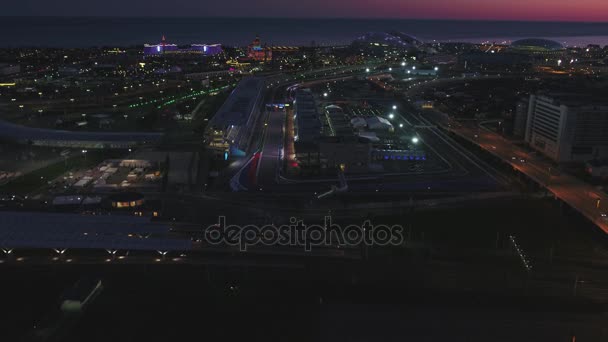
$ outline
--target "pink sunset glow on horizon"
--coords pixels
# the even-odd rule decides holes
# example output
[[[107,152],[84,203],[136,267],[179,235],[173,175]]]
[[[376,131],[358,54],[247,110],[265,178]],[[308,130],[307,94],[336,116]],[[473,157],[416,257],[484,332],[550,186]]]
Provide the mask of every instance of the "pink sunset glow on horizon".
[[[238,0],[233,0],[242,4],[229,10],[219,3],[213,11],[214,15],[228,15],[308,17],[383,18],[406,19],[446,19],[469,20],[509,20],[532,21],[571,21],[594,22],[608,22],[608,1],[604,0],[423,0],[327,0],[314,0],[291,2],[272,0],[261,2]]]
[[[225,1],[203,0],[172,0],[169,6],[166,0],[93,0],[84,2],[79,0],[64,0],[57,2],[38,0],[25,0],[11,4],[5,10],[5,15],[55,15],[68,16],[72,15],[145,16],[205,16],[228,17],[289,17],[312,18],[356,18],[429,19],[490,20],[552,21],[608,22],[608,0],[295,0],[237,0]]]
[[[312,0],[302,4],[291,4],[298,9],[290,14],[300,16],[352,17],[410,19],[504,20],[539,21],[572,21],[595,22],[608,22],[608,1],[604,0],[461,0],[431,0],[419,1],[397,0],[346,0],[332,1]],[[315,14],[310,12],[310,8],[323,9]],[[277,4],[277,12],[281,6]]]

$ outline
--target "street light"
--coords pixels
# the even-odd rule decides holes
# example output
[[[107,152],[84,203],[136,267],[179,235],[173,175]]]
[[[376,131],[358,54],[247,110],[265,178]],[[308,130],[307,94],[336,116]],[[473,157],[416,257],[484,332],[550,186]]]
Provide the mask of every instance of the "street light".
[[[370,69],[368,68],[366,68],[366,72],[370,72]]]
[[[400,123],[399,126],[401,128],[403,128],[404,125],[402,124],[404,123]]]
[[[413,143],[416,144],[420,141],[419,140],[417,137],[413,137],[412,140]]]
[[[389,119],[393,119],[394,118],[394,114],[392,113],[391,113],[388,115]]]
[[[394,110],[398,109],[397,108],[397,105],[393,105],[392,108]]]
[[[327,97],[328,95],[328,93],[326,92],[322,94],[324,95],[322,96]]]
[[[401,62],[401,66],[406,66],[406,63],[405,62]]]

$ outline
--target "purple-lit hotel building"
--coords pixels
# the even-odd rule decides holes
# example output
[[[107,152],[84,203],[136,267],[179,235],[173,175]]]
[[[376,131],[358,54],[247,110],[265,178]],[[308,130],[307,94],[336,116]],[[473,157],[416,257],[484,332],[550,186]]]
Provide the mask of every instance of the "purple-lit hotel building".
[[[222,48],[221,44],[213,44],[209,45],[205,44],[192,44],[190,48],[191,51],[199,51],[206,55],[214,55],[218,54],[222,52]]]
[[[200,54],[208,56],[214,55],[218,54],[222,52],[222,48],[220,44],[193,44],[188,48],[180,48],[175,44],[170,44],[165,42],[165,37],[163,36],[161,43],[152,45],[148,44],[144,44],[144,56],[150,56],[159,55],[173,53],[178,54],[183,53]]]

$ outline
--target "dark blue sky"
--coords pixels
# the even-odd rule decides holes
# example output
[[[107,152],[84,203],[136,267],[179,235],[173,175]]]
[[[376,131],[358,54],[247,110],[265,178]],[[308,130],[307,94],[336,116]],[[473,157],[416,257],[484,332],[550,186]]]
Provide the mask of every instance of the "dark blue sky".
[[[211,0],[9,0],[2,4],[2,14],[7,15],[97,16],[219,16],[294,17],[356,17],[379,18],[413,18],[527,20],[608,21],[608,0],[602,0],[258,0],[231,0],[227,1]]]

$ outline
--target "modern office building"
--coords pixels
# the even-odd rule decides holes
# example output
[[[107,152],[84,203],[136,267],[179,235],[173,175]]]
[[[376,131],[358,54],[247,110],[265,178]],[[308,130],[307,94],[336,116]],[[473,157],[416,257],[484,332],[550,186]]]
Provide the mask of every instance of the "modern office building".
[[[552,94],[548,95],[531,95],[529,101],[525,136],[525,140],[530,146],[557,162],[582,162],[594,159],[603,159],[608,157],[608,101],[591,97],[584,94]]]
[[[205,141],[208,147],[217,157],[226,158],[233,154],[240,155],[245,153],[250,145],[255,124],[259,118],[262,106],[263,96],[263,91],[265,84],[264,78],[254,77],[250,77],[242,79],[224,103],[209,122],[205,134]]]

